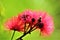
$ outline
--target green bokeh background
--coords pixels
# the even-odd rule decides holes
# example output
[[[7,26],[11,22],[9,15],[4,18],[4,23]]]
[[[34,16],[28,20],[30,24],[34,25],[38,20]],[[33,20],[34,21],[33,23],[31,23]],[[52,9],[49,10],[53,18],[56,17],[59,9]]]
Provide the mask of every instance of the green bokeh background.
[[[47,11],[54,19],[54,25],[55,29],[53,33],[50,37],[46,37],[46,38],[41,37],[38,30],[33,31],[31,34],[26,35],[23,39],[26,40],[60,40],[60,0],[0,0],[0,40],[10,40],[10,39],[12,35],[13,31],[7,31],[9,30],[6,31],[3,25],[5,21],[9,18],[13,16],[15,16],[19,13],[25,10],[26,9],[38,10]],[[14,37],[13,40],[14,40],[22,35],[22,33],[18,32],[16,32]]]

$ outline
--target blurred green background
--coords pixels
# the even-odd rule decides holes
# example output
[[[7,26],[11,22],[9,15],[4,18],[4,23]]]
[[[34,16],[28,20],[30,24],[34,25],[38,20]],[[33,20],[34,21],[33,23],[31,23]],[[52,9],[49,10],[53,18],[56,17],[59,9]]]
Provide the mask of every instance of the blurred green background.
[[[19,13],[25,10],[26,9],[38,10],[47,11],[54,19],[54,25],[55,29],[52,35],[49,37],[44,38],[40,36],[39,31],[36,30],[32,32],[33,33],[29,35],[29,34],[22,39],[27,40],[60,40],[60,0],[0,0],[0,40],[10,40],[12,35],[12,32],[14,31],[7,31],[9,30],[6,31],[3,25],[5,21],[6,20],[11,17],[14,16],[15,16]],[[14,37],[13,40],[14,40],[22,35],[22,33],[16,32]]]

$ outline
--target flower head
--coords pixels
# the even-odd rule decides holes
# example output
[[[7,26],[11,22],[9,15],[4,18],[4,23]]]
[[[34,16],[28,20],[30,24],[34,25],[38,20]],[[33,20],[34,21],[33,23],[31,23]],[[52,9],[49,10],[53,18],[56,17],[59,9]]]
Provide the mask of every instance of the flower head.
[[[31,22],[32,15],[32,11],[30,10],[25,10],[25,11],[19,14],[18,17],[20,19],[24,22],[28,23]]]
[[[32,14],[32,20],[34,26],[37,22],[38,18],[37,11],[34,11],[32,12],[33,16]]]
[[[24,24],[24,22],[31,24],[31,25],[36,24],[38,17],[36,16],[38,16],[36,11],[28,10],[29,9],[26,10],[20,14],[19,13],[18,18],[22,20]]]
[[[10,30],[21,31],[23,31],[23,23],[17,18],[19,17],[13,17],[9,19],[8,19],[6,23],[5,24],[6,28]]]
[[[41,35],[46,36],[50,35],[53,31],[54,29],[54,27],[52,26],[54,26],[52,17],[45,12],[38,12],[38,17],[39,15],[38,19],[39,17],[38,22],[38,24],[37,25],[40,30],[41,34]]]

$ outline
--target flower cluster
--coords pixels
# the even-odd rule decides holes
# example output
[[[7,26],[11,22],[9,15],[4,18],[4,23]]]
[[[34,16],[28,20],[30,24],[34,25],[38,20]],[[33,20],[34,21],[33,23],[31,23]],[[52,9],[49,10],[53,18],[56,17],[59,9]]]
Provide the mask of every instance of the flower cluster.
[[[25,33],[21,36],[21,37],[16,40],[20,40],[19,39],[21,40],[23,36],[24,37],[26,34],[30,33],[36,29],[39,29],[41,34],[41,35],[46,36],[50,35],[53,31],[54,29],[54,25],[52,17],[45,12],[39,11],[26,10],[24,12],[20,13],[17,17],[13,17],[6,22],[5,25],[8,29],[17,31],[21,31]]]

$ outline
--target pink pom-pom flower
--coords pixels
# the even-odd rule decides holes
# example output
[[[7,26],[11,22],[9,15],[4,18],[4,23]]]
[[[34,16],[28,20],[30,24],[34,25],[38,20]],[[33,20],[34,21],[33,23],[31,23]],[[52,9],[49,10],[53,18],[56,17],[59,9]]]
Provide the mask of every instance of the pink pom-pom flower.
[[[52,31],[53,33],[54,27],[53,19],[49,14],[48,16],[47,12],[43,12],[42,11],[38,12],[38,17],[39,15],[38,19],[39,17],[38,23],[37,27],[38,26],[37,28],[39,28],[42,36],[47,36],[51,35]]]
[[[6,21],[5,24],[6,28],[9,30],[21,31],[23,31],[23,23],[17,18],[19,17],[15,17],[15,16],[11,18]]]

